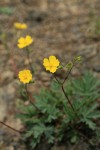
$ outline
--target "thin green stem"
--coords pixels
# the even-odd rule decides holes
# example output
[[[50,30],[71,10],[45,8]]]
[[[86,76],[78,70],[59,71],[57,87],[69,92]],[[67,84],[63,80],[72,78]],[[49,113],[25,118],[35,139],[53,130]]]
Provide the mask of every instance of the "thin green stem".
[[[29,63],[30,68],[32,72],[33,74],[34,72],[30,59],[30,56],[29,49],[26,49],[26,52]]]
[[[66,83],[65,82],[68,78],[74,66],[73,64],[73,67],[71,67],[67,74],[67,75],[64,80],[62,84]]]
[[[58,84],[62,85],[62,84],[57,78],[54,73],[54,77],[55,79],[58,83]]]

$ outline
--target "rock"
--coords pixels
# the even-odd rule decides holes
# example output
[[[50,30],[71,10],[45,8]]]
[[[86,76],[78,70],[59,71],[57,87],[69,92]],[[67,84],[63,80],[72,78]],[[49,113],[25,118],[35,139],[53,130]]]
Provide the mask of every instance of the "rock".
[[[47,0],[21,0],[23,3],[29,5],[34,7],[32,8],[36,7],[35,8],[42,11],[46,11],[48,7],[48,3]]]
[[[4,93],[3,89],[0,89],[0,121],[3,121],[7,115],[7,105],[4,99],[3,100],[4,94]]]
[[[8,149],[9,150],[14,150],[14,147],[13,146],[9,146]]]
[[[52,150],[66,150],[66,147],[64,146],[55,146],[50,149]]]
[[[29,21],[29,20],[33,20],[34,25],[37,23],[41,23],[46,19],[47,15],[47,13],[33,10],[30,10],[28,14],[28,17],[25,19]]]
[[[8,121],[5,123],[7,124],[14,128],[15,128],[15,129],[20,131],[20,130],[23,126],[22,127],[22,123],[20,119],[15,119],[14,117],[10,117]],[[10,131],[14,131],[9,129],[8,129]]]
[[[79,142],[74,145],[70,145],[69,150],[88,150],[89,149],[89,145],[86,143],[82,141]]]
[[[8,85],[2,88],[2,90],[0,87],[0,120],[3,121],[7,115],[8,105],[10,101],[11,103],[14,98],[15,94],[15,89],[12,84],[8,84]]]
[[[52,145],[45,143],[47,142],[41,142],[36,148],[35,150],[50,150],[51,146]]]
[[[0,138],[1,140],[1,135],[5,135],[5,131],[1,129],[0,130]]]
[[[3,88],[3,100],[5,100],[7,102],[12,101],[13,98],[14,100],[15,93],[15,89],[13,85],[11,84],[9,84]],[[6,91],[6,92],[5,93],[5,91]]]
[[[0,150],[6,150],[6,147],[3,141],[1,139],[0,141]]]
[[[80,45],[82,46],[78,48],[80,49],[78,56],[79,55],[86,58],[87,59],[89,59],[95,57],[97,54],[97,45],[95,44],[91,45],[93,44],[89,45]]]
[[[5,84],[3,83],[9,84],[7,83],[11,82],[11,79],[12,81],[14,77],[14,73],[12,71],[8,70],[4,72],[1,74],[1,84]]]
[[[46,81],[50,81],[50,74],[47,73],[43,71],[42,73],[41,71],[41,80],[45,82]]]
[[[79,69],[77,68],[73,68],[71,72],[72,76],[76,77],[75,76],[77,77],[81,75],[79,74],[81,74]]]
[[[94,68],[93,66],[93,71],[98,72],[99,74],[100,70],[100,66],[95,66]]]

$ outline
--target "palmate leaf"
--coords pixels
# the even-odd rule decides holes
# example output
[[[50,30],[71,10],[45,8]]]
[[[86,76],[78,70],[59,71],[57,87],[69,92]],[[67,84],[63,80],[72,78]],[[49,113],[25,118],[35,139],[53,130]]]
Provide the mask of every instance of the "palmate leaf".
[[[75,110],[79,112],[82,107],[83,107],[86,102],[85,99],[79,99],[81,98],[77,99],[78,98],[74,99],[72,105],[73,103],[73,108],[74,106]]]
[[[29,117],[30,119],[29,114],[18,114],[15,116],[21,119],[21,120],[25,122],[25,120],[29,119]]]
[[[44,131],[45,136],[48,141],[48,143],[53,143],[54,141],[54,127],[52,126],[47,126],[49,127],[45,127],[45,133]]]
[[[100,118],[100,111],[94,110],[96,111],[94,111],[88,115],[88,118],[91,119],[95,119]]]
[[[54,127],[50,126],[47,126],[47,127],[43,124],[39,123],[41,124],[37,124],[32,127],[31,130],[29,130],[26,134],[25,132],[24,138],[28,138],[31,137],[31,146],[34,147],[39,143],[42,136],[44,134],[48,142],[49,143],[53,143],[54,141],[54,135],[53,137],[54,131]]]
[[[23,112],[24,113],[20,115],[20,117],[24,122],[26,129],[27,127],[26,139],[28,138],[31,140],[30,142],[33,147],[34,147],[40,142],[42,137],[48,141],[48,143],[54,143],[55,139],[55,134],[56,132],[57,139],[58,141],[62,140],[66,133],[68,138],[70,134],[74,130],[74,126],[79,123],[82,123],[84,129],[84,124],[88,125],[89,129],[96,130],[96,126],[93,120],[100,117],[100,112],[98,109],[97,111],[98,103],[97,105],[96,100],[100,95],[100,90],[98,87],[100,86],[100,82],[99,82],[91,75],[87,73],[83,76],[83,77],[74,81],[66,81],[65,85],[64,85],[66,93],[68,93],[69,98],[75,110],[75,113],[68,103],[67,99],[65,98],[64,94],[61,90],[61,88],[58,83],[53,83],[50,89],[42,89],[40,93],[39,94],[34,96],[35,100],[35,105],[40,109],[42,113],[37,112],[31,105],[27,106],[28,107],[23,106],[22,110]],[[76,118],[76,113],[77,113],[80,119]],[[75,138],[77,137],[73,137],[72,141],[73,141],[77,140]],[[72,122],[73,124],[73,129],[72,128]]]
[[[86,72],[83,77],[84,78],[76,79],[77,80],[73,81],[73,85],[74,89],[72,90],[74,90],[74,94],[78,96],[79,97],[80,96],[84,96],[88,97],[91,96],[92,97],[98,94],[100,95],[99,92],[100,92],[100,88],[98,88],[100,85],[100,81],[99,81],[94,77],[93,76],[93,75],[87,72]]]
[[[35,140],[30,143],[32,144],[30,144],[32,149],[34,149],[36,146],[38,142],[39,144],[38,140]]]
[[[37,95],[33,97],[36,99],[37,106],[38,105],[42,102],[41,101],[45,104],[56,105],[60,102],[59,101],[63,100],[62,99],[62,94],[63,96],[62,92],[57,91],[59,90],[48,89],[50,90],[44,89],[44,91],[43,89],[37,97]]]
[[[96,103],[92,104],[92,107],[90,104],[90,106],[87,110],[86,108],[86,112],[84,114],[85,117],[94,112],[97,108],[98,104]]]
[[[33,127],[34,137],[35,139],[39,137],[44,133],[45,129],[45,128],[44,124],[38,124],[40,125],[36,125]]]
[[[83,118],[87,118],[87,119],[91,118],[92,119],[96,119],[96,116],[98,119],[100,115],[100,111],[97,111],[98,104],[96,102],[94,103],[89,104],[91,105],[87,105],[88,103],[86,105],[86,103],[82,105],[84,106],[80,107],[79,114],[82,115]]]
[[[52,84],[51,82],[51,89],[54,91],[59,91],[60,89],[60,84],[58,84],[55,80]]]
[[[24,138],[28,138],[34,135],[33,130],[31,130],[27,131],[24,135]]]
[[[86,119],[82,119],[82,122],[86,123],[89,127],[90,129],[95,130],[96,126],[96,125],[92,120],[85,118]]]
[[[24,138],[26,138],[26,139],[30,137],[31,137],[31,145],[34,145],[32,147],[36,146],[36,144],[40,142],[41,137],[45,130],[45,126],[44,125],[40,123],[41,124],[32,125],[34,126],[30,128],[32,129],[30,129],[25,133]]]
[[[48,107],[46,114],[47,112],[46,121],[46,122],[50,122],[49,123],[53,120],[57,119],[58,117],[62,115],[63,114],[59,111],[60,110],[55,107],[55,106],[52,106]]]
[[[76,114],[75,113],[71,107],[67,105],[68,104],[64,102],[64,111],[67,116],[67,118],[68,122],[69,122],[75,119],[76,118]]]
[[[98,105],[96,102],[94,103],[88,107],[85,107],[87,106],[82,107],[81,111],[82,109],[82,113],[81,113],[83,117],[82,116],[81,121],[86,123],[89,127],[90,128],[93,130],[95,130],[96,126],[97,125],[93,122],[93,118],[94,119],[100,118],[100,111],[97,110]]]
[[[28,114],[30,115],[28,116],[32,116],[38,114],[38,113],[34,107],[34,106],[30,104],[30,105],[25,106],[25,105],[20,104],[18,107],[23,113]]]

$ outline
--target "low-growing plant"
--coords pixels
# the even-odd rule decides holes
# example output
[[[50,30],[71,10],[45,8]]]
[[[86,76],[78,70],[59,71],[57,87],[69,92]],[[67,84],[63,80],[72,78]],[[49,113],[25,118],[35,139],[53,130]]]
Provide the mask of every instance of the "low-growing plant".
[[[26,69],[19,71],[18,76],[21,83],[20,90],[20,99],[21,99],[19,108],[21,113],[17,115],[23,122],[25,129],[24,131],[19,131],[11,127],[0,121],[0,123],[17,132],[21,133],[28,145],[28,150],[33,149],[39,144],[43,142],[48,144],[53,145],[67,141],[74,143],[81,137],[85,139],[89,144],[92,144],[89,138],[96,135],[97,129],[96,123],[96,119],[100,118],[100,113],[98,103],[97,101],[100,96],[100,81],[94,77],[91,73],[88,72],[84,73],[82,77],[78,77],[77,79],[69,80],[69,76],[72,70],[79,61],[81,61],[81,56],[76,57],[72,60],[67,63],[61,62],[54,56],[49,56],[49,58],[44,58],[43,63],[44,68],[48,71],[53,75],[54,79],[51,84],[50,88],[45,88],[41,90],[39,94],[35,94],[29,93],[28,88],[28,84],[34,84],[34,69],[32,64],[30,60],[30,51],[28,46],[33,43],[34,39],[28,35],[27,36],[19,38],[17,46],[21,49],[25,50],[27,54],[27,58],[29,62],[29,68],[31,69]],[[63,69],[67,71],[64,79],[61,79],[56,76],[56,71],[58,70],[62,72]],[[17,29],[23,30],[27,28],[27,24],[17,23]],[[24,105],[26,100],[30,101],[28,105]],[[14,25],[16,28],[15,24]]]
[[[86,137],[95,133],[96,129],[96,122],[95,124],[96,119],[100,117],[100,111],[97,109],[98,107],[97,99],[100,97],[100,81],[97,80],[91,73],[87,72],[83,75],[83,77],[73,80],[69,80],[65,83],[64,90],[64,91],[70,99],[71,103],[71,105],[70,105],[61,89],[61,85],[58,81],[54,81],[49,89],[43,88],[40,92],[40,93],[33,96],[35,100],[35,104],[36,108],[29,104],[26,108],[23,104],[19,108],[24,111],[19,116],[23,122],[26,128],[26,131],[24,135],[25,140],[30,139],[30,143],[32,147],[35,147],[36,145],[44,140],[46,140],[48,143],[53,144],[56,142],[63,142],[65,138],[68,138],[70,142],[74,143],[80,137]],[[84,133],[87,132],[89,133]]]

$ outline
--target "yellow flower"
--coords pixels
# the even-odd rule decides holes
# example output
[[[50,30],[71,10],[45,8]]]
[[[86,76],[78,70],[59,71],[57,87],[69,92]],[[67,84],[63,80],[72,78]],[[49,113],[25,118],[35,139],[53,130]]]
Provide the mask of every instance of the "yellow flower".
[[[58,67],[60,63],[58,59],[57,60],[55,56],[49,56],[49,59],[45,58],[44,57],[43,64],[46,69],[47,70],[51,72],[52,73],[56,72],[57,68]]]
[[[14,25],[15,28],[18,29],[23,29],[21,30],[27,29],[27,25],[24,23],[15,22]]]
[[[18,44],[17,44],[19,48],[23,48],[29,46],[33,41],[32,37],[28,35],[24,38],[24,37],[19,38],[18,40]]]
[[[18,76],[20,80],[20,82],[24,83],[25,84],[30,82],[31,80],[32,82],[32,75],[30,71],[31,70],[23,70],[19,72]]]

